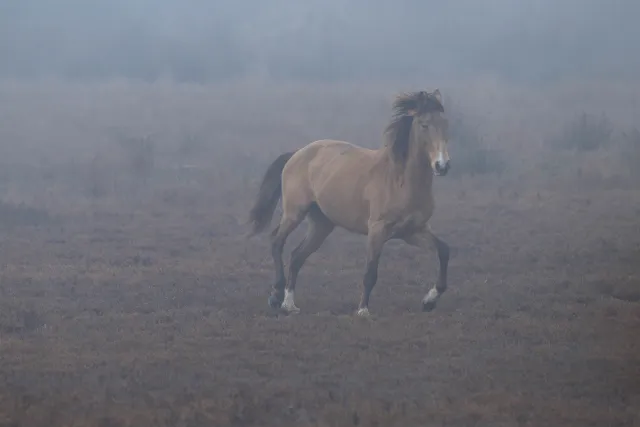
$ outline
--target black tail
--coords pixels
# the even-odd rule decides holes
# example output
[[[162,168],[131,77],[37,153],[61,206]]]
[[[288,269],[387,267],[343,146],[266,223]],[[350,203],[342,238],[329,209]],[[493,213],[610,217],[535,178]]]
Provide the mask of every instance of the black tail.
[[[249,214],[249,222],[252,226],[252,230],[248,236],[252,236],[265,230],[269,225],[272,219],[277,204],[281,197],[281,184],[282,172],[285,165],[293,155],[295,151],[282,154],[274,160],[267,170],[263,178],[255,203]]]

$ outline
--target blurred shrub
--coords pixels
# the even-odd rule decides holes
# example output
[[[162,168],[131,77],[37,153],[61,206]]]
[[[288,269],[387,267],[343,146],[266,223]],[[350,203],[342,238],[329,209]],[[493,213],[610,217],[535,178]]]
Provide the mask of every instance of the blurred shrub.
[[[466,119],[459,113],[454,112],[451,117],[450,122],[450,136],[451,144],[449,149],[450,151],[452,166],[451,172],[452,176],[456,176],[471,175],[471,176],[493,174],[501,175],[506,170],[506,162],[501,152],[497,150],[489,148],[480,134],[477,126],[472,125],[470,119]]]
[[[582,151],[589,151],[598,149],[609,145],[612,139],[613,130],[613,126],[608,117],[604,114],[598,116],[586,113],[582,113],[564,126],[560,134],[551,138],[548,142],[557,147],[573,150]]]
[[[42,210],[26,205],[23,203],[16,204],[0,200],[0,226],[6,227],[19,226],[35,226],[46,225],[52,223],[53,218],[51,218],[47,211]]]
[[[640,132],[637,128],[633,128],[630,132],[622,132],[622,136],[620,150],[621,160],[623,165],[631,177],[640,178]]]
[[[119,144],[126,154],[128,160],[130,173],[138,184],[147,185],[155,166],[155,143],[150,135],[143,137],[129,137],[121,135],[118,139]]]

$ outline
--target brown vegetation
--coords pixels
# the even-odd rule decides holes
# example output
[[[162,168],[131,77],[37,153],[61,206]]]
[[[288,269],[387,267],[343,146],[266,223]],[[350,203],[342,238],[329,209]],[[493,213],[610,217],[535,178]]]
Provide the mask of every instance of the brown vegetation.
[[[266,166],[280,153],[319,138],[346,139],[365,146],[379,146],[395,92],[425,85],[298,86],[265,85],[253,82],[224,86],[137,85],[126,83],[86,85],[2,83],[0,95],[0,426],[349,426],[447,425],[452,426],[635,426],[640,422],[640,200],[637,88],[590,85],[527,90],[484,81],[439,85],[452,116],[452,175],[435,180],[436,211],[431,226],[453,247],[448,291],[431,314],[421,313],[420,299],[436,278],[437,259],[399,243],[386,246],[369,320],[353,317],[364,263],[363,238],[336,231],[302,269],[297,289],[298,316],[281,316],[266,306],[273,274],[266,236],[244,241],[246,215]],[[305,231],[298,229],[288,241],[287,255]],[[606,141],[579,142],[587,135],[605,135]]]

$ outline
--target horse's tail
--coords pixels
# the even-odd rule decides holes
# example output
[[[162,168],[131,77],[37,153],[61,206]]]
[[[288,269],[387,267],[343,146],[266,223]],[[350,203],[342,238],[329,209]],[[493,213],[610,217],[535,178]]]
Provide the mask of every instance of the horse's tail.
[[[264,231],[271,221],[277,204],[281,197],[281,186],[282,172],[289,159],[294,155],[295,151],[284,153],[277,157],[268,168],[264,176],[254,204],[249,214],[249,219],[248,223],[251,224],[252,230],[247,237],[250,237]]]

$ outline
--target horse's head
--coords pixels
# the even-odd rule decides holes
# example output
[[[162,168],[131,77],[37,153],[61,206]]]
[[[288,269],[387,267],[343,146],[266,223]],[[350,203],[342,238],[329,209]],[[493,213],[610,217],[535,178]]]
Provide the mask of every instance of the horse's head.
[[[408,112],[413,116],[412,131],[414,140],[424,148],[429,158],[429,162],[434,174],[438,176],[442,176],[446,175],[450,168],[450,157],[448,151],[448,120],[444,114],[444,108],[440,91],[437,89],[432,93],[420,92],[416,98],[416,108]]]
[[[431,93],[424,91],[402,94],[397,97],[394,103],[394,118],[387,127],[386,132],[390,138],[389,142],[394,160],[404,166],[409,155],[411,146],[418,149],[413,153],[426,161],[434,174],[440,176],[446,175],[450,168],[450,158],[448,152],[448,121],[444,114],[441,92],[437,89]]]

